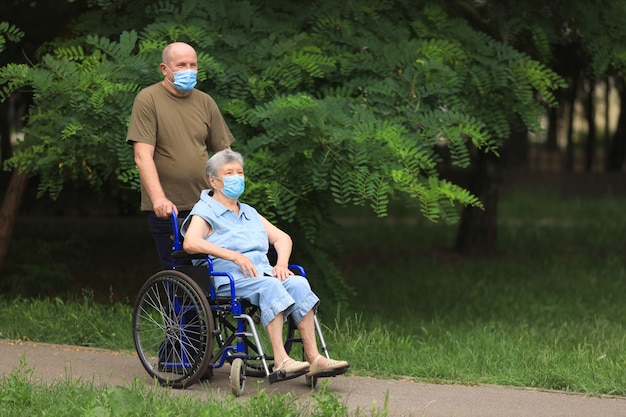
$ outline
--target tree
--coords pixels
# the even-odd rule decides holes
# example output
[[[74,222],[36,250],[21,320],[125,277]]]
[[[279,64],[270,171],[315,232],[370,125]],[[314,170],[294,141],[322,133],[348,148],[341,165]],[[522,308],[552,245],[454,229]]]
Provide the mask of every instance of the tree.
[[[565,86],[563,80],[541,63],[532,59],[526,54],[515,49],[506,43],[498,41],[487,34],[476,31],[468,22],[460,18],[453,19],[445,18],[441,9],[433,7],[433,24],[426,26],[422,36],[430,38],[442,38],[449,42],[453,42],[459,52],[452,55],[458,64],[454,67],[462,81],[454,97],[468,97],[459,103],[466,111],[484,122],[487,130],[496,144],[497,153],[473,152],[468,154],[469,177],[467,187],[472,194],[478,196],[483,204],[482,208],[464,206],[454,248],[461,252],[495,253],[497,249],[497,209],[503,174],[504,160],[511,146],[512,139],[526,136],[528,131],[541,132],[540,117],[548,108],[558,105],[553,91]]]
[[[603,0],[593,2],[532,0],[523,2],[509,0],[494,2],[486,1],[462,2],[453,0],[445,2],[447,10],[452,14],[463,17],[475,29],[490,35],[500,43],[506,44],[550,68],[568,82],[566,91],[557,92],[559,104],[571,110],[567,118],[569,163],[573,165],[573,132],[572,125],[574,105],[584,87],[594,83],[595,79],[622,72],[624,67],[626,32],[622,29],[626,11],[626,3]],[[473,163],[469,191],[480,197],[486,208],[482,210],[465,207],[455,244],[458,250],[491,253],[496,251],[496,226],[499,191],[504,173],[505,159],[495,159],[483,153],[476,153]],[[511,128],[510,135],[501,137],[503,145],[500,149],[505,156],[514,150],[528,148],[520,144],[528,141],[527,122],[520,124],[514,112],[508,112],[506,118]],[[556,145],[557,114],[561,109],[555,109],[556,99],[550,112],[549,145]],[[619,155],[619,145],[614,145],[612,155]],[[592,144],[595,131],[591,131],[588,141]],[[567,86],[559,82],[559,89]],[[588,128],[594,129],[593,123]],[[616,135],[616,139],[624,137]]]
[[[26,173],[15,169],[12,174],[3,204],[0,208],[0,266],[6,254],[12,231],[16,215],[18,211],[26,181]],[[7,40],[17,42],[24,36],[23,32],[17,27],[6,22],[0,22],[0,54],[4,51]]]
[[[130,149],[123,141],[133,95],[141,87],[158,79],[157,67],[163,45],[173,40],[188,41],[199,50],[200,87],[210,92],[224,111],[237,140],[235,147],[247,157],[247,200],[294,235],[304,264],[325,266],[314,273],[327,279],[317,285],[338,297],[346,291],[328,259],[331,224],[329,205],[369,205],[377,216],[385,216],[391,199],[418,207],[421,214],[433,221],[456,222],[462,206],[483,207],[479,199],[462,187],[442,177],[438,169],[443,162],[464,169],[469,166],[471,153],[496,155],[512,121],[533,129],[543,108],[536,98],[537,93],[547,104],[554,104],[552,92],[562,81],[545,66],[469,26],[464,20],[450,18],[441,7],[425,2],[402,1],[343,3],[321,0],[296,13],[287,3],[266,1],[213,2],[191,1],[162,3],[121,1],[110,7],[130,7],[142,9],[141,22],[147,22],[138,32],[125,30],[131,25],[127,19],[113,26],[121,31],[118,37],[88,34],[101,27],[112,32],[110,19],[118,9],[84,15],[74,27],[74,36],[56,45],[33,66],[13,63],[0,69],[0,84],[4,84],[3,98],[22,88],[32,88],[36,103],[30,110],[25,140],[5,167],[22,169],[40,178],[39,193],[57,197],[67,182],[80,183],[96,191],[105,186],[136,189],[139,180]]]

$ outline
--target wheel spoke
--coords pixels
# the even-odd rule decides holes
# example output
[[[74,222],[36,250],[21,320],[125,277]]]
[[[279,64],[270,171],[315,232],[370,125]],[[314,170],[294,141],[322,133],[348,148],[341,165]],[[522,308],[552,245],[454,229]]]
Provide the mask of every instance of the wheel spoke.
[[[212,338],[213,316],[206,297],[198,285],[188,276],[177,271],[163,271],[156,274],[144,284],[137,299],[133,316],[133,334],[139,358],[150,375],[158,379],[160,383],[177,387],[189,385],[198,380],[206,367],[211,356],[213,343]]]

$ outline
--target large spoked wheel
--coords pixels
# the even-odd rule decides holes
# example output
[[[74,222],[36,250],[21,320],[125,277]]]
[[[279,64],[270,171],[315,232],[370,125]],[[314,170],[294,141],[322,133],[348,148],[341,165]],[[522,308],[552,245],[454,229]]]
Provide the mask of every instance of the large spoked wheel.
[[[205,375],[212,354],[214,321],[212,312],[206,296],[196,282],[186,275],[176,270],[170,270],[159,272],[148,279],[141,289],[136,300],[133,315],[133,335],[135,347],[141,362],[146,371],[162,385],[180,388],[192,385]]]
[[[232,362],[231,366],[230,375],[230,383],[231,391],[235,397],[239,397],[243,392],[245,385],[246,372],[246,368],[244,362],[241,358],[235,358]]]

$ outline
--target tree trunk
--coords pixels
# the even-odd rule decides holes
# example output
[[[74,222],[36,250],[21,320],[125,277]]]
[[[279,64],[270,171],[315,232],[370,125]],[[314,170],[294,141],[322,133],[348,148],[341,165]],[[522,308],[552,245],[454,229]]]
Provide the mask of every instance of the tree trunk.
[[[8,159],[11,155],[11,124],[9,118],[9,105],[7,101],[3,102],[0,102],[0,163],[2,163]]]
[[[619,112],[617,127],[612,139],[610,151],[607,160],[607,164],[606,171],[621,171],[626,155],[626,112],[624,108],[626,104],[626,89],[623,81],[619,80],[616,80],[616,86],[620,99],[621,104]]]
[[[516,135],[512,134],[506,145],[507,151],[505,164],[507,168],[529,168],[530,150],[530,143],[528,134],[522,134]]]
[[[562,128],[562,121],[566,119],[567,104],[571,95],[569,91],[572,83],[568,82],[569,87],[566,89],[557,90],[555,93],[559,106],[555,108],[551,107],[547,109],[548,121],[548,125],[546,135],[545,149],[550,153],[555,153],[559,151],[558,138],[559,133]]]
[[[585,172],[592,172],[593,164],[595,157],[595,149],[597,140],[596,135],[595,110],[595,90],[596,84],[594,79],[588,79],[588,90],[586,93],[584,109],[585,107],[585,114],[587,121],[588,131],[585,152],[585,159],[584,166]]]
[[[19,209],[27,182],[27,177],[26,173],[22,173],[14,169],[0,211],[0,271],[2,268],[3,262],[7,253],[11,239],[13,228]]]
[[[549,108],[547,112],[548,116],[548,122],[547,135],[546,140],[545,147],[548,152],[556,152],[558,149],[558,122],[560,118],[559,109],[555,108]]]
[[[565,161],[565,170],[573,173],[575,165],[574,158],[575,158],[574,151],[574,128],[575,108],[578,95],[579,83],[578,76],[575,76],[572,80],[569,101],[567,121]]]
[[[605,107],[604,122],[603,151],[603,163],[605,171],[607,167],[610,150],[610,136],[611,128],[610,124],[611,104],[610,96],[611,92],[611,77],[607,77],[605,81],[606,86],[605,90],[604,103]]]
[[[11,147],[11,134],[9,114],[8,110],[9,106],[7,101],[0,102],[0,189],[5,189],[5,188],[10,180],[10,173],[1,169],[2,165],[11,155],[12,150]]]
[[[479,198],[484,206],[484,211],[478,208],[467,206],[463,210],[456,238],[455,249],[461,253],[471,253],[483,255],[494,255],[498,253],[497,242],[497,225],[498,215],[497,211],[505,161],[492,154],[485,154],[480,152],[477,156],[470,178],[468,187],[469,191]]]

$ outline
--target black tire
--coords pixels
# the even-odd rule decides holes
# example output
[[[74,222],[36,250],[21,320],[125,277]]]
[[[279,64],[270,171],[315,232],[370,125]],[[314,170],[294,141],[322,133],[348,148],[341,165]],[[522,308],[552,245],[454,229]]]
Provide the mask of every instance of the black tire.
[[[192,385],[205,375],[212,355],[214,321],[212,312],[206,296],[196,282],[187,275],[175,270],[156,272],[142,287],[135,302],[132,325],[134,342],[139,358],[146,371],[162,385],[177,388],[182,388]]]

